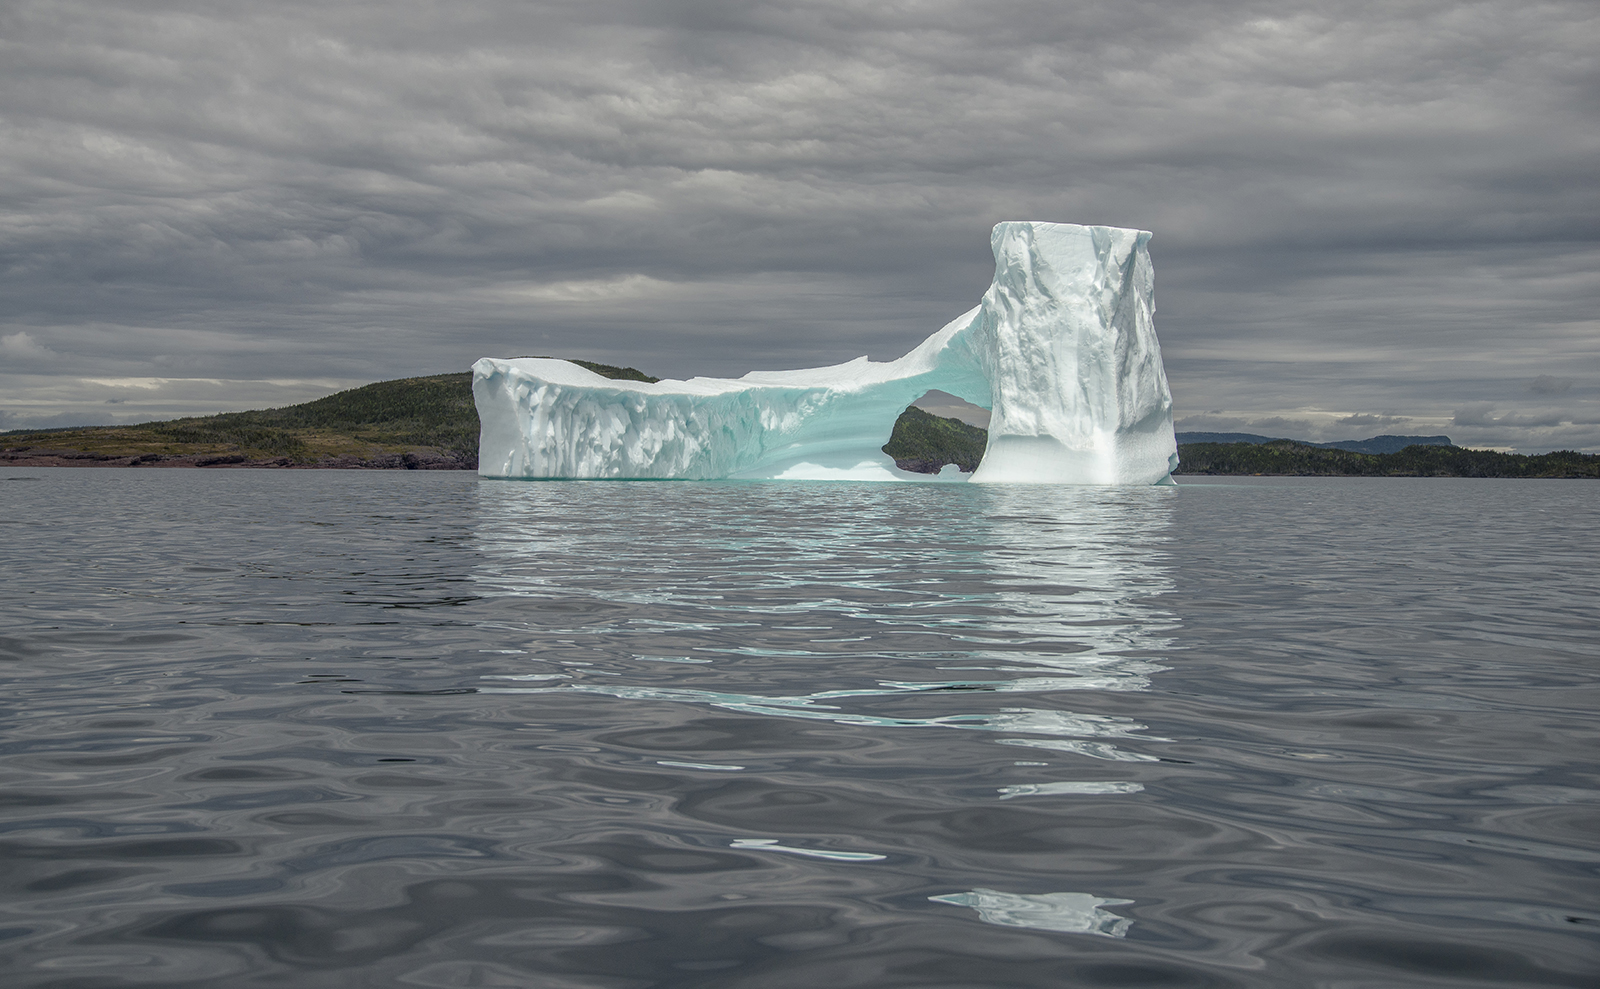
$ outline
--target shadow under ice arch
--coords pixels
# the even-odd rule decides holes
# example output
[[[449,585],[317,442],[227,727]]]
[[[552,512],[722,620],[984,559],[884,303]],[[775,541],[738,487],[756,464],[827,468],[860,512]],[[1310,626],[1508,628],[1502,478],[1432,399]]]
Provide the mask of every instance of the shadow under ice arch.
[[[882,450],[902,409],[934,388],[992,410],[987,450],[971,481],[1106,484],[1167,484],[1177,463],[1171,399],[1153,323],[1153,272],[1147,248],[1151,233],[1120,228],[1014,221],[997,224],[991,236],[997,271],[979,306],[945,326],[904,357],[887,363],[861,358],[833,367],[649,383],[608,379],[567,361],[546,358],[482,359],[474,363],[474,395],[481,423],[479,473],[500,478],[954,480],[953,467],[936,477],[900,471]]]

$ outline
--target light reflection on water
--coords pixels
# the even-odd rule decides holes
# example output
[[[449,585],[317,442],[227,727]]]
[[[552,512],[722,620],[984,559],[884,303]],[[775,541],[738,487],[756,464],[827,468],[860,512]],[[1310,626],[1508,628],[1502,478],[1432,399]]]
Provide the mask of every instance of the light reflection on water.
[[[0,862],[0,966],[22,987],[513,985],[620,987],[1208,985],[1583,985],[1594,968],[1592,739],[1598,735],[1594,489],[1555,482],[1264,481],[1136,491],[920,486],[479,483],[474,477],[404,474],[60,470],[3,488],[9,566],[0,569]]]
[[[981,919],[992,924],[1078,934],[1090,934],[1118,938],[1125,937],[1132,922],[1101,907],[1127,905],[1135,901],[1099,897],[1078,893],[1052,893],[1032,895],[1010,894],[987,889],[979,889],[968,892],[929,897],[932,902],[969,907],[977,911]]]
[[[674,658],[678,662],[721,662],[718,679],[739,677],[738,663],[759,663],[768,685],[795,693],[748,693],[632,682],[641,670],[629,663],[580,671],[617,678],[608,682],[569,682],[574,672],[495,674],[484,679],[531,684],[479,688],[489,694],[590,693],[625,701],[698,705],[748,715],[887,729],[929,728],[1158,742],[1131,718],[1022,707],[992,708],[984,694],[1049,695],[1071,690],[1141,691],[1163,667],[1144,657],[1170,650],[1169,615],[1143,602],[1173,587],[1155,556],[1170,524],[1172,491],[998,489],[966,495],[955,509],[969,514],[959,534],[906,517],[867,520],[811,517],[814,510],[833,511],[837,491],[780,491],[789,511],[740,519],[739,535],[714,548],[697,532],[692,555],[719,551],[744,573],[738,596],[705,586],[699,565],[682,565],[671,540],[646,540],[642,552],[607,561],[608,577],[592,594],[672,612],[671,622],[653,617],[651,625],[729,631],[748,640],[740,646],[699,645],[706,656]],[[478,531],[486,596],[538,597],[572,592],[566,569],[590,548],[552,535],[545,486],[509,486],[493,493],[501,498]],[[1030,897],[985,890],[929,899],[974,906],[987,923],[1123,937],[1132,921],[1095,910],[1094,904],[1131,902],[1062,891]],[[1124,780],[1056,780],[994,786],[997,799],[1138,793],[1144,786]],[[1154,756],[1121,750],[1113,743],[1010,737],[996,740],[1106,761],[1154,761]],[[754,632],[798,614],[824,648],[773,648]],[[789,847],[769,838],[739,838],[730,846],[849,862],[881,860],[884,854]],[[933,649],[884,649],[881,629],[910,626],[942,633]],[[938,702],[938,714],[869,713],[873,700],[913,696]],[[900,549],[893,560],[867,554],[840,522],[870,541],[894,532]],[[1002,673],[993,679],[924,679],[945,671]],[[657,760],[658,765],[740,772],[744,768]],[[806,561],[805,571],[761,563],[775,556]],[[920,679],[881,679],[881,671],[916,668]],[[770,659],[781,657],[788,682],[772,683]],[[840,592],[833,596],[807,594],[821,578]],[[870,687],[847,686],[873,677]],[[771,496],[769,488],[745,496]]]
[[[597,601],[626,600],[671,614],[673,627],[739,635],[744,645],[698,645],[700,662],[719,662],[718,681],[739,678],[739,663],[758,663],[766,683],[792,693],[743,692],[658,684],[659,677],[630,663],[584,669],[579,676],[610,676],[605,682],[569,682],[574,671],[489,675],[488,680],[526,682],[529,686],[484,685],[483,693],[591,693],[621,700],[699,705],[742,714],[881,728],[928,728],[1157,742],[1132,718],[1013,706],[994,708],[983,694],[1050,695],[1066,691],[1141,691],[1163,667],[1145,657],[1171,650],[1171,616],[1146,602],[1173,587],[1156,555],[1166,539],[1175,495],[1171,489],[963,489],[941,506],[965,516],[953,533],[946,513],[932,520],[893,512],[851,491],[841,512],[837,488],[802,489],[723,485],[716,495],[725,501],[768,500],[782,505],[767,513],[741,507],[736,532],[705,539],[698,525],[690,547],[657,535],[621,559],[583,562],[606,573],[591,592]],[[566,538],[543,506],[551,496],[546,484],[497,487],[477,533],[484,562],[477,574],[488,596],[544,598],[571,595],[570,569],[589,549]],[[997,798],[1133,793],[1143,786],[1127,781],[1055,780],[996,786]],[[1112,744],[1010,737],[997,740],[1105,761],[1154,761],[1156,757]],[[821,649],[765,645],[761,632],[799,613]],[[873,699],[937,699],[937,714],[872,713]],[[742,572],[739,588],[707,587],[701,562],[707,555]],[[931,648],[885,649],[883,631],[909,628],[917,634],[939,633]],[[1053,675],[926,680],[939,672],[1034,673],[1042,669]],[[880,672],[915,670],[920,679],[881,679]],[[893,558],[871,550],[886,537],[897,545]],[[860,501],[867,500],[881,517],[861,519]],[[813,593],[818,582],[841,592],[829,597]],[[786,682],[773,683],[772,669],[787,673]]]

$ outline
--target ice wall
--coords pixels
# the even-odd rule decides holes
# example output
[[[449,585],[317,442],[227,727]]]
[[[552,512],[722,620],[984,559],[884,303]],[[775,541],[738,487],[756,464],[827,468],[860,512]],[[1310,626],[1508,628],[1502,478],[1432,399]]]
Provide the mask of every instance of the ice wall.
[[[474,365],[474,394],[481,422],[479,470],[484,476],[516,478],[747,478],[893,480],[960,479],[951,467],[935,478],[898,471],[882,449],[901,410],[934,387],[993,410],[987,452],[972,481],[1113,484],[1161,484],[1177,462],[1170,397],[1153,325],[1153,275],[1147,248],[1149,232],[1040,222],[1004,222],[993,229],[996,276],[981,303],[895,362],[860,359],[834,367],[651,383],[610,380],[564,360],[483,358]]]

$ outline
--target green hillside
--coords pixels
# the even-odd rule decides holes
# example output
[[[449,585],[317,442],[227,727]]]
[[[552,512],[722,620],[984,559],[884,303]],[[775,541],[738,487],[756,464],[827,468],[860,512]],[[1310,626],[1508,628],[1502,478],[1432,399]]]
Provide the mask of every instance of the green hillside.
[[[986,448],[987,432],[981,428],[969,425],[957,419],[936,416],[912,405],[907,408],[896,421],[889,442],[881,449],[895,460],[899,469],[922,473],[937,473],[943,466],[954,463],[961,471],[970,473],[975,470]]]
[[[288,466],[412,457],[413,465],[420,460],[458,462],[476,459],[477,419],[471,395],[471,373],[456,373],[374,383],[296,406],[131,425],[5,433],[9,453],[64,454],[66,459],[105,462],[132,458],[136,466],[166,461],[192,461],[207,466],[226,463],[271,463]]]

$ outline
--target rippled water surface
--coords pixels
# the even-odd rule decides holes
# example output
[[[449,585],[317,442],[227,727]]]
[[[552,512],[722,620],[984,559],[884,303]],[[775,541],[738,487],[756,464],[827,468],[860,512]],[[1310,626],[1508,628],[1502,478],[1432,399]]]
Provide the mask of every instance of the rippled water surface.
[[[1600,967],[1600,730],[1600,485],[1582,481],[1254,479],[1149,490],[821,484],[514,483],[446,473],[12,469],[0,472],[0,711],[0,972],[16,987],[490,986],[579,987],[1594,986]]]

